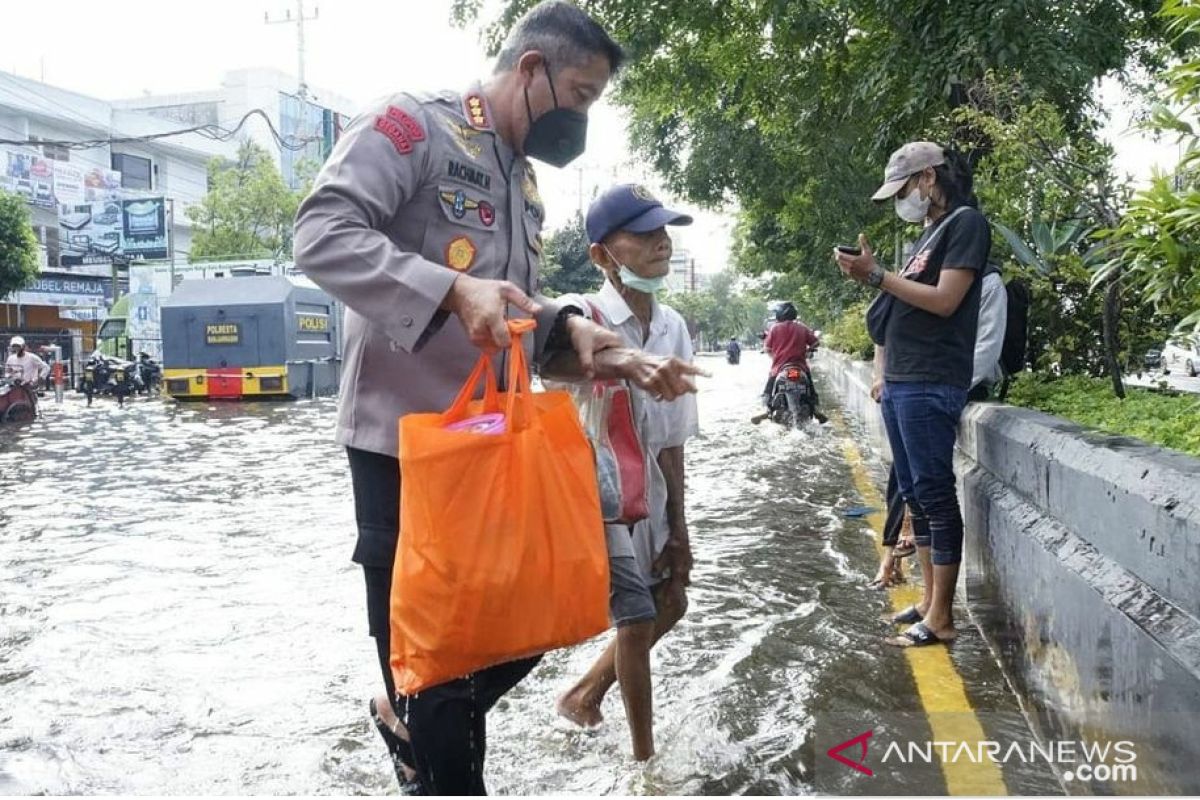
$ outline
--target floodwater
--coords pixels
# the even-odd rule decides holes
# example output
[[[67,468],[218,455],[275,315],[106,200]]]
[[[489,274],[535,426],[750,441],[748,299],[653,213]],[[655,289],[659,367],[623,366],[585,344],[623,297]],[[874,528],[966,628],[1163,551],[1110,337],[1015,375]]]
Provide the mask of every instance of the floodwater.
[[[140,399],[123,409],[102,400],[90,408],[71,396],[61,407],[46,399],[41,420],[0,433],[0,793],[395,793],[391,767],[364,712],[380,681],[364,612],[362,577],[350,560],[355,528],[345,455],[333,444],[334,402],[194,405]],[[645,766],[632,763],[619,694],[609,694],[602,728],[581,732],[555,716],[554,700],[588,665],[605,640],[550,655],[489,717],[488,788],[494,793],[814,793],[814,718],[842,710],[921,711],[906,656],[881,644],[886,597],[865,587],[877,559],[867,523],[840,513],[861,503],[842,453],[845,429],[827,426],[798,433],[748,425],[767,367],[762,355],[748,354],[736,368],[712,357],[700,400],[703,437],[689,445],[689,518],[696,561],[688,616],[654,651],[658,756]],[[1016,713],[1018,706],[981,635],[966,624],[952,655],[976,708]],[[1034,771],[1006,776],[1012,791],[1061,793],[1051,777]],[[942,794],[946,785],[928,780],[903,791]]]

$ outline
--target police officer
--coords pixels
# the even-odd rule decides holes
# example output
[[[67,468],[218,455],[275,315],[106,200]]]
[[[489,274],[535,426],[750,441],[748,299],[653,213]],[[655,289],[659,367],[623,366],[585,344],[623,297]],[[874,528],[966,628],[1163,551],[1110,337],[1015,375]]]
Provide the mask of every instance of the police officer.
[[[530,354],[543,365],[552,354],[556,375],[624,377],[666,401],[696,389],[688,376],[699,373],[692,365],[623,348],[620,338],[584,319],[577,308],[561,308],[535,298],[544,211],[528,156],[561,167],[583,152],[588,111],[624,58],[623,53],[602,28],[572,4],[543,1],[519,20],[499,57],[493,77],[463,93],[397,94],[374,105],[348,127],[300,208],[295,231],[296,264],[319,285],[346,304],[345,356],[336,440],[347,447],[354,489],[358,539],[353,559],[365,569],[369,623],[391,703],[373,699],[370,708],[403,783],[414,779],[426,793],[483,794],[485,713],[536,664],[536,657],[506,664],[397,700],[389,666],[389,613],[391,577],[398,532],[399,480],[396,421],[403,414],[444,410],[467,378],[481,348],[497,350],[508,346],[507,316],[534,316],[539,323]]]

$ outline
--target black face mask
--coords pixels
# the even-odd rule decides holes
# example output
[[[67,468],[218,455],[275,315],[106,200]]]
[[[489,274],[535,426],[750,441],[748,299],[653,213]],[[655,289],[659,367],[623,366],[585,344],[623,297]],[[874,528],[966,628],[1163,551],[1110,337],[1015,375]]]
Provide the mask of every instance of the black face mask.
[[[525,100],[530,127],[523,144],[525,155],[538,159],[561,169],[582,154],[586,146],[587,116],[580,112],[559,107],[547,62],[543,62],[555,107],[534,120],[528,96],[528,88],[525,89]]]

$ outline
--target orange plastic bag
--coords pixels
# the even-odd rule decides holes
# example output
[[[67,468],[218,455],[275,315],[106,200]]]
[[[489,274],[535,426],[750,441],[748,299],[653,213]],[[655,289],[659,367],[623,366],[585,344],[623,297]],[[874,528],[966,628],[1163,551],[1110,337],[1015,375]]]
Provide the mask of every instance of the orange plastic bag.
[[[507,393],[498,393],[490,359],[483,355],[453,405],[443,414],[410,414],[399,420],[401,475],[400,538],[394,567],[391,606],[391,666],[398,691],[408,695],[486,667],[581,642],[608,629],[608,563],[593,456],[569,394],[561,392],[532,393],[521,335],[535,327],[531,320],[509,322],[514,341],[509,353]],[[446,426],[478,414],[505,412],[508,430],[496,435],[444,430]],[[483,400],[471,400],[480,379],[486,381]]]

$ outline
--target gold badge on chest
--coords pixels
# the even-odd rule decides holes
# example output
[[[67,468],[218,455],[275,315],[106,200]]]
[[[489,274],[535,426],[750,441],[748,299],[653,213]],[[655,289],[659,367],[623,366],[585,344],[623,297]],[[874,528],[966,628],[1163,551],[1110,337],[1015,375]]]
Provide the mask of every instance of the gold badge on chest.
[[[460,272],[468,270],[474,262],[477,252],[477,246],[467,236],[459,236],[450,241],[445,250],[446,265]]]

